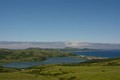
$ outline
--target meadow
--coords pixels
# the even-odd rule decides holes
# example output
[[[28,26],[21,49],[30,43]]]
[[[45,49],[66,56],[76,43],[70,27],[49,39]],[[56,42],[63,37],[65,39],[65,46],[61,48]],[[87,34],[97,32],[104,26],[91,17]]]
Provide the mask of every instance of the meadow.
[[[85,62],[81,64],[75,64],[77,65],[73,64],[73,65],[67,64],[63,65],[65,64],[55,64],[39,66],[36,66],[24,69],[6,68],[5,67],[3,72],[0,71],[0,80],[120,80],[120,60],[119,58],[117,59],[112,59],[97,61],[86,62],[85,64]],[[4,69],[3,68],[2,66],[0,70]],[[90,65],[87,65],[88,64]]]

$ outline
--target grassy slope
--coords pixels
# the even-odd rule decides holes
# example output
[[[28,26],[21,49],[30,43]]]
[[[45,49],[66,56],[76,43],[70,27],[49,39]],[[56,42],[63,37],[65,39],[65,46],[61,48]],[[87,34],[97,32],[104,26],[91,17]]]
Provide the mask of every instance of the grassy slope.
[[[39,71],[43,74],[37,74],[39,73],[35,74],[35,73],[33,74],[23,73],[28,71],[15,72],[9,73],[0,73],[0,80],[120,80],[120,66],[94,66],[90,67],[76,66],[70,66],[72,67],[66,66],[53,66],[45,68],[43,71]]]
[[[66,66],[62,65],[49,65],[33,67],[29,69],[25,69],[21,71],[13,72],[8,72],[0,73],[0,80],[120,80],[120,66],[118,64],[120,64],[120,59],[114,59],[112,60],[108,60],[100,62],[96,62],[90,64],[94,64],[96,63],[96,65],[80,65],[75,66],[73,65],[71,66],[65,65]],[[102,64],[114,62],[115,60],[115,62],[119,63],[115,65],[114,63],[114,65],[110,64],[105,66],[101,65]]]
[[[8,62],[19,61],[39,61],[46,60],[46,58],[51,57],[67,56],[72,56],[73,54],[65,52],[62,52],[56,49],[46,49],[32,48],[28,48],[30,49],[16,50],[2,49],[0,49],[0,63]]]

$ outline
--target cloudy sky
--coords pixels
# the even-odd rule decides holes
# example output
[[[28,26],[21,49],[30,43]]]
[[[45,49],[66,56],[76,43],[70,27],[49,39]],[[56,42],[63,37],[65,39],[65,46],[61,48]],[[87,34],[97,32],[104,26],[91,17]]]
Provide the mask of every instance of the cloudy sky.
[[[46,42],[50,41],[72,41],[91,42],[112,43],[120,43],[120,0],[0,0],[0,41],[42,41]]]

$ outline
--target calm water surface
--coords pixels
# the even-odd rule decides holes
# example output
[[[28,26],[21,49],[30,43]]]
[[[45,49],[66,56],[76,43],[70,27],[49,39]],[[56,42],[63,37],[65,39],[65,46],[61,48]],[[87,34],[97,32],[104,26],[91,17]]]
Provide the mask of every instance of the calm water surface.
[[[55,57],[53,58],[48,58],[47,60],[40,62],[13,62],[2,65],[2,66],[7,67],[20,68],[25,68],[34,66],[38,65],[49,64],[54,64],[67,63],[75,63],[82,62],[86,61],[86,60],[78,58],[70,57]]]
[[[93,56],[102,57],[112,58],[119,57],[120,57],[120,50],[104,50],[102,51],[98,51],[84,52],[72,52],[79,55]]]
[[[55,57],[53,58],[48,58],[47,60],[40,62],[12,62],[7,64],[1,65],[5,67],[21,68],[25,68],[34,66],[38,65],[49,64],[53,64],[68,63],[75,63],[87,61],[79,58],[69,57]],[[111,58],[116,57],[120,57],[120,50],[111,50],[107,51],[99,51],[85,52],[72,52],[75,54],[80,55],[93,56],[104,57]]]

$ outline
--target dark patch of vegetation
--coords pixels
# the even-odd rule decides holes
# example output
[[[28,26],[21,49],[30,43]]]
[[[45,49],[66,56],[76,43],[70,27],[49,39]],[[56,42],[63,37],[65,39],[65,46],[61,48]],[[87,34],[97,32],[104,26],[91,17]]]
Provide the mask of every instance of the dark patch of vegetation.
[[[50,72],[52,73],[48,72],[47,73],[45,72],[49,70],[48,66],[49,67],[54,66],[52,65],[47,65],[49,66],[45,65],[43,66],[39,66],[28,68],[26,68],[30,71],[26,73],[39,75],[48,76],[55,76],[67,74],[69,73],[61,70],[63,69],[58,69],[58,71],[56,72]],[[52,69],[51,67],[50,69]]]
[[[44,69],[40,69],[42,68],[38,69],[30,70],[30,72],[28,72],[28,73],[40,75],[47,76],[56,76],[60,75],[69,74],[67,72],[59,71],[60,72],[50,73],[44,73]]]
[[[3,66],[0,66],[0,68],[3,68]]]
[[[64,80],[64,78],[59,78],[59,80]]]
[[[58,69],[61,70],[63,69]]]
[[[105,72],[107,70],[102,70],[102,72]]]
[[[14,72],[21,71],[20,69],[12,68],[0,68],[0,73],[10,72]]]
[[[71,77],[67,80],[75,80],[76,78],[74,75],[73,77]]]

